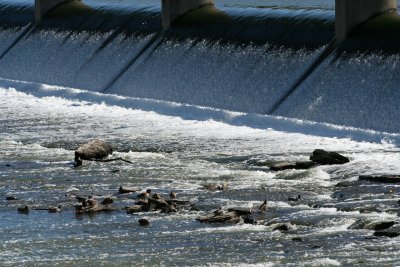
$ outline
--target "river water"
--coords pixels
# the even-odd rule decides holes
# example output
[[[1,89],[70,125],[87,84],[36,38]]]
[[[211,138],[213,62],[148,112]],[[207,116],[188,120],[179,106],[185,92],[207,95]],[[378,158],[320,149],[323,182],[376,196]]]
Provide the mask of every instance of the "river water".
[[[399,185],[358,181],[359,175],[400,174],[399,135],[394,112],[386,122],[377,110],[384,107],[387,112],[394,109],[378,101],[375,110],[360,118],[341,109],[340,103],[349,99],[337,94],[324,98],[317,89],[329,91],[337,79],[330,68],[345,74],[342,82],[358,89],[352,97],[363,100],[358,104],[363,107],[369,100],[359,98],[365,88],[371,91],[376,84],[368,81],[376,78],[369,70],[374,66],[382,66],[376,73],[391,76],[384,96],[390,96],[396,88],[397,55],[354,55],[343,70],[341,61],[325,65],[321,75],[309,82],[314,93],[306,99],[303,87],[276,115],[262,115],[262,111],[286,89],[323,48],[325,43],[311,49],[276,47],[271,48],[269,43],[238,45],[203,40],[165,41],[135,66],[109,90],[99,93],[116,71],[153,36],[122,36],[111,40],[113,46],[96,49],[109,38],[109,33],[42,29],[23,38],[0,58],[0,266],[326,266],[395,266],[400,260],[399,238],[374,237],[373,222],[399,222]],[[109,195],[115,197],[114,206],[120,208],[136,203],[135,195],[122,196],[116,193],[121,185],[150,189],[166,197],[173,190],[180,199],[190,201],[198,210],[185,209],[175,213],[156,212],[128,214],[123,210],[106,213],[76,215],[73,209],[77,202],[73,194],[91,195],[100,200]],[[257,14],[254,18],[281,16],[295,18],[293,25],[304,23],[299,17],[319,18],[331,28],[333,1],[246,1],[222,0],[216,2],[218,8],[226,9],[229,14]],[[198,217],[220,208],[240,207],[256,209],[267,198],[269,219],[258,224],[209,224],[196,221]],[[316,148],[338,152],[350,158],[350,163],[342,165],[320,166],[306,170],[269,171],[269,166],[276,162],[306,160]],[[74,149],[93,139],[103,139],[114,147],[112,158],[120,157],[131,162],[86,162],[79,169],[73,166]],[[21,31],[25,31],[24,27],[0,31],[2,52]],[[42,210],[32,210],[27,214],[18,213],[17,209],[25,204],[35,209],[61,205],[61,213],[52,213]],[[86,1],[92,6],[108,6],[128,5],[128,1]],[[181,74],[183,70],[204,83],[191,87]],[[371,66],[361,74],[367,80],[360,84],[352,78],[360,66]],[[227,184],[227,189],[220,191],[206,191],[205,184]],[[339,103],[326,119],[322,110],[333,100]],[[159,9],[159,1],[136,1],[137,5]],[[137,221],[146,217],[151,225],[143,228]],[[291,225],[288,231],[274,230],[283,223]],[[292,202],[287,199],[301,194],[301,201]],[[31,5],[30,1],[20,0],[21,7]],[[14,195],[18,200],[5,200]],[[306,120],[307,116],[320,122]],[[169,92],[181,92],[175,96]]]
[[[351,265],[391,266],[400,260],[398,239],[372,238],[373,230],[347,229],[358,220],[398,220],[397,186],[358,182],[358,174],[400,173],[398,141],[399,136],[326,125],[266,116],[248,116],[244,114],[165,102],[96,94],[76,89],[14,82],[4,81],[0,91],[1,113],[0,210],[2,217],[0,224],[0,255],[3,265],[84,266],[117,264],[121,266],[138,265],[161,265],[225,266],[247,264],[266,266],[328,266]],[[202,211],[185,211],[169,214],[151,213],[128,215],[123,211],[85,216],[75,216],[73,207],[77,202],[69,193],[74,192],[101,197],[116,194],[120,185],[128,185],[151,189],[165,196],[171,191],[176,191],[180,199],[188,200],[202,207]],[[197,217],[219,207],[258,207],[265,198],[269,200],[269,212],[278,215],[270,225],[210,225],[196,222]],[[291,170],[275,173],[260,164],[283,161],[306,160],[315,148],[338,151],[352,160],[346,165],[322,166],[307,170]],[[135,163],[112,162],[108,163],[90,162],[79,168],[73,168],[73,150],[80,144],[94,138],[101,138],[111,143],[115,150],[113,157],[122,157]],[[64,208],[61,213],[51,214],[45,211],[32,211],[28,214],[17,213],[18,206],[44,207],[60,205]],[[326,133],[350,135],[348,138],[335,138],[294,132],[319,126]],[[211,193],[203,188],[206,183],[228,183],[228,190]],[[281,222],[290,223],[293,228],[287,232],[273,231],[274,227]],[[185,116],[161,115],[151,110],[185,111]],[[116,206],[131,206],[136,200],[131,198],[116,199]],[[140,227],[137,220],[144,217],[151,221],[150,227]],[[290,203],[288,198],[300,194],[303,198],[302,202]],[[286,129],[278,131],[268,127],[276,124],[285,125]],[[6,201],[5,196],[17,196],[18,201]],[[336,186],[340,182],[347,182],[347,187]],[[235,116],[243,124],[233,123]],[[292,241],[300,236],[304,242]],[[358,137],[368,141],[355,141]]]

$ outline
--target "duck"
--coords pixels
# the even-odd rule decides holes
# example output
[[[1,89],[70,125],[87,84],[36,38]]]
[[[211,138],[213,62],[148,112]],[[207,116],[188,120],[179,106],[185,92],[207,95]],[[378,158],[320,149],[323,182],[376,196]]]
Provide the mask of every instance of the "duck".
[[[29,212],[29,207],[27,206],[23,206],[25,207],[20,207],[18,208],[18,212],[24,214],[28,214]]]
[[[267,200],[263,200],[265,201],[259,206],[259,211],[261,212],[265,212],[267,209]]]
[[[57,213],[61,211],[61,205],[56,206],[58,207],[49,207],[48,209],[49,213]]]
[[[156,193],[152,195],[152,198],[158,200],[162,199],[161,195],[157,193]]]
[[[301,195],[296,196],[298,197],[290,197],[289,196],[288,201],[296,202],[301,200]]]
[[[169,196],[171,200],[172,199],[176,199],[177,195],[175,192],[170,192]]]
[[[147,199],[149,196],[151,192],[151,189],[147,189],[146,192],[145,192],[138,194],[137,198],[140,199]]]
[[[113,199],[111,197],[107,197],[100,203],[103,205],[107,206],[113,203]]]

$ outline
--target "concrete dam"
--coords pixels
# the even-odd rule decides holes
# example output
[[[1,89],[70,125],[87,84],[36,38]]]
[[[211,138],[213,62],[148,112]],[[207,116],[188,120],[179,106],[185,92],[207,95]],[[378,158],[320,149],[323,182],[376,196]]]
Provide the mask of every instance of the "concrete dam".
[[[209,0],[183,1],[176,0],[150,1],[68,1],[28,0],[8,1],[1,0],[0,8],[0,78],[4,79],[3,86],[16,80],[32,83],[63,86],[108,94],[175,102],[241,112],[285,117],[394,133],[400,132],[398,105],[400,101],[399,81],[400,23],[396,0],[344,1],[312,1],[309,8],[295,6],[288,0],[286,5],[275,6],[273,1],[263,1],[264,5],[244,6]]]

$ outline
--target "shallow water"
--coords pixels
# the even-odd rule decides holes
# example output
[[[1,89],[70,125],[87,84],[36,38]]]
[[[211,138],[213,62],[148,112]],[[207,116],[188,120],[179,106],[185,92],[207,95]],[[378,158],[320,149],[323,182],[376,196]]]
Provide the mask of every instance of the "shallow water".
[[[258,120],[259,127],[237,126],[223,120],[205,119],[212,109],[186,106],[186,113],[191,119],[182,116],[164,115],[148,109],[161,110],[180,106],[174,103],[133,99],[104,95],[92,95],[93,101],[80,90],[42,85],[40,90],[35,85],[14,81],[13,87],[0,88],[1,139],[0,144],[0,212],[3,218],[0,223],[0,256],[3,265],[101,265],[163,265],[222,266],[244,264],[256,264],[271,266],[303,266],[374,265],[393,265],[400,259],[398,239],[369,239],[374,231],[347,228],[359,219],[398,220],[397,187],[356,181],[359,174],[399,173],[400,169],[396,136],[389,137],[379,132],[369,132],[381,142],[363,142],[345,138],[335,138],[270,129],[268,121]],[[164,195],[175,189],[180,198],[189,200],[204,209],[203,211],[185,211],[169,214],[152,213],[129,215],[122,211],[91,216],[74,214],[73,205],[77,203],[70,193],[92,194],[100,197],[116,193],[121,184],[149,188]],[[269,201],[269,212],[277,217],[268,225],[209,225],[194,221],[198,216],[218,207],[257,207],[266,197]],[[338,151],[351,158],[351,163],[340,166],[322,166],[303,171],[270,172],[263,162],[306,160],[315,147]],[[101,163],[90,162],[79,168],[72,168],[73,150],[80,144],[94,138],[101,138],[111,143],[115,149],[113,157],[122,157],[135,163],[129,164],[119,162]],[[45,211],[32,211],[27,215],[17,213],[17,207],[25,204],[38,207],[63,205],[62,213],[50,214]],[[208,192],[202,186],[209,183],[228,183],[228,191]],[[293,229],[287,232],[273,231],[275,225],[282,222],[291,222]],[[119,198],[114,204],[121,207],[133,204],[133,198]],[[151,226],[143,229],[136,221],[143,217],[150,218]],[[287,197],[302,194],[303,202],[289,204]],[[333,125],[325,125],[325,132],[341,130]],[[5,202],[4,197],[13,195],[21,200]],[[364,136],[362,131],[353,128],[353,136]],[[337,187],[337,182],[349,182],[350,187]],[[225,111],[225,116],[239,116],[240,114]],[[303,242],[291,241],[295,237],[303,237]],[[107,104],[108,99],[115,99],[114,104]],[[116,99],[125,100],[125,105],[120,104]],[[271,118],[283,123],[285,119]],[[294,126],[298,121],[290,121]],[[307,129],[307,121],[302,126]],[[103,103],[97,101],[103,97]]]

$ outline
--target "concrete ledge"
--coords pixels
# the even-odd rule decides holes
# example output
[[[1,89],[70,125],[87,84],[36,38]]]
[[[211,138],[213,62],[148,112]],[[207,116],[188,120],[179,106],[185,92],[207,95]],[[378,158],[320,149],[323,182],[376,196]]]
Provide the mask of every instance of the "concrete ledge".
[[[397,10],[397,0],[335,0],[336,18],[336,42],[340,42],[347,38],[351,32],[364,22],[378,15],[386,12],[393,11]]]
[[[52,9],[59,5],[63,3],[68,2],[75,1],[73,0],[35,0],[35,21],[40,21],[42,18],[44,14],[45,14]]]
[[[214,4],[214,0],[162,0],[162,25],[164,29],[168,29],[171,25],[174,20],[179,17],[192,10],[208,5],[212,5]]]

